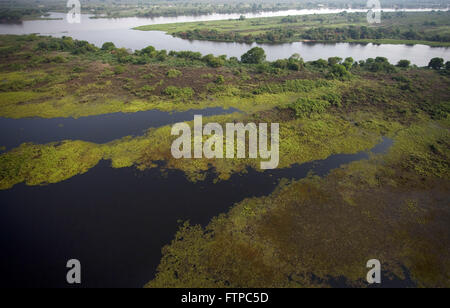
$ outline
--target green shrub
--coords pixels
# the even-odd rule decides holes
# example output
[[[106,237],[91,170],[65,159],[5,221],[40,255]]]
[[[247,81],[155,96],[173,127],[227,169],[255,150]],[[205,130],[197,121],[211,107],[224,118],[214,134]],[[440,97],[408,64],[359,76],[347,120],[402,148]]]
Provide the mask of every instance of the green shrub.
[[[69,61],[64,57],[59,55],[60,56],[56,56],[52,58],[51,57],[51,62],[56,63],[65,63]]]
[[[303,66],[303,63],[299,61],[293,59],[289,59],[287,67],[290,70],[296,71],[300,71]]]
[[[333,66],[341,63],[343,59],[339,57],[332,57],[328,58],[328,65],[332,67]]]
[[[376,57],[375,59],[371,58],[367,59],[366,62],[361,62],[361,67],[365,69],[366,70],[373,72],[381,72],[392,73],[396,71],[396,70],[395,66],[389,63],[386,57]]]
[[[157,54],[156,50],[153,46],[149,46],[141,50],[139,54],[145,54],[151,57],[155,57]]]
[[[117,66],[115,66],[114,69],[114,74],[117,75],[123,74],[125,71],[125,66],[119,65]]]
[[[4,47],[0,47],[0,57],[6,57],[15,53],[20,50],[20,47],[18,46],[8,46]]]
[[[281,84],[277,83],[272,83],[263,85],[256,89],[253,93],[258,94],[268,93],[275,94],[289,92],[297,92],[295,93],[307,92],[315,88],[329,85],[328,82],[324,80],[308,80],[298,79],[296,80],[288,80]]]
[[[83,68],[79,66],[75,66],[74,68],[73,66],[72,72],[76,73],[80,73],[84,71],[84,68]]]
[[[165,94],[173,99],[185,100],[189,99],[193,97],[195,93],[193,89],[189,87],[180,88],[175,86],[169,86],[164,90],[164,94]]]
[[[176,78],[182,76],[182,72],[178,70],[174,69],[170,69],[166,74],[167,77],[170,78]]]
[[[408,68],[410,66],[411,62],[408,60],[400,60],[399,62],[398,60],[397,67],[405,68]]]
[[[318,68],[326,68],[328,66],[328,62],[326,60],[322,59],[318,59],[318,60],[312,62],[312,65]]]
[[[104,51],[111,51],[117,48],[116,47],[114,44],[115,43],[110,42],[107,42],[103,44],[101,49]]]
[[[263,73],[272,73],[274,72],[273,68],[268,64],[270,63],[261,63],[257,65],[256,66],[256,72],[260,74]]]
[[[212,79],[213,77],[214,76],[210,73],[206,73],[208,74],[203,74],[202,73],[201,78],[206,79]]]
[[[21,90],[31,85],[32,84],[28,81],[24,80],[13,80],[11,81],[0,83],[0,92],[12,91],[16,91]]]
[[[313,99],[305,98],[299,98],[297,101],[289,105],[289,108],[295,111],[297,117],[303,117],[307,116],[309,117],[313,114],[319,114],[325,112],[326,110],[330,105],[329,101]]]
[[[133,57],[130,54],[128,50],[124,48],[120,48],[115,50],[114,53],[119,63],[130,63],[133,61]]]
[[[168,57],[167,52],[166,50],[161,50],[157,52],[156,59],[159,61],[165,61],[167,58]]]
[[[354,60],[352,57],[347,57],[342,64],[343,65],[344,65],[347,70],[350,70],[352,67],[355,61]]]
[[[223,75],[218,75],[215,81],[216,84],[223,84],[225,81],[225,79]]]
[[[403,76],[395,76],[391,78],[399,83],[399,87],[401,90],[414,92],[415,90],[413,86],[412,80],[410,78]]]
[[[264,49],[263,49],[259,47],[255,47],[251,49],[246,53],[241,56],[241,60],[243,63],[254,64],[259,64],[265,61],[266,59],[266,55]]]
[[[322,95],[321,100],[323,100],[329,102],[331,106],[341,107],[342,105],[342,98],[340,94],[334,93],[330,93]]]
[[[239,64],[239,59],[236,57],[230,57],[228,61],[229,63],[235,65]]]
[[[223,66],[225,63],[225,59],[222,58],[224,57],[216,57],[211,54],[209,54],[202,58],[202,61],[206,63],[208,66],[216,68],[219,67]]]
[[[156,76],[152,73],[147,73],[149,74],[145,74],[141,77],[144,79],[152,79]]]
[[[169,55],[175,57],[187,59],[192,60],[201,60],[202,56],[203,55],[199,52],[185,51],[175,52],[177,51],[170,51]]]
[[[110,77],[114,75],[114,72],[108,69],[106,69],[100,74],[100,78],[105,78]]]
[[[135,95],[140,98],[144,98],[150,96],[152,93],[156,88],[157,87],[146,85],[137,90],[132,91],[134,95]]]
[[[331,68],[329,73],[327,76],[330,78],[334,78],[345,79],[349,77],[350,75],[345,66],[341,64],[334,64]]]
[[[438,57],[431,59],[428,65],[428,67],[433,69],[437,70],[441,69],[444,65],[444,61],[443,58],[436,58]]]
[[[223,94],[226,90],[226,86],[222,84],[213,83],[209,83],[206,85],[206,89],[209,93],[216,94]]]
[[[140,65],[144,65],[150,63],[152,58],[148,55],[147,54],[144,54],[133,57],[130,57],[130,61],[127,62],[132,62],[133,64]]]
[[[287,69],[288,65],[288,60],[286,59],[280,59],[278,60],[277,60],[273,62],[272,61],[272,66],[276,68],[285,69]]]

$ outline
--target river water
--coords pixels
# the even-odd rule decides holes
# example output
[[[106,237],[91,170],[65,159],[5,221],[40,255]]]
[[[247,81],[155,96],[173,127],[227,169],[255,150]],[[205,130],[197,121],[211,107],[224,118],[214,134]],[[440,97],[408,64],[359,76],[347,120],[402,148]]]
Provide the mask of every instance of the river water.
[[[195,110],[195,109],[183,112],[165,112],[157,110],[144,111],[132,113],[117,113],[84,117],[76,119],[72,118],[53,118],[49,119],[39,118],[9,119],[0,117],[0,146],[7,150],[14,148],[25,142],[30,142],[41,144],[66,140],[80,140],[97,143],[104,143],[127,136],[135,136],[144,134],[147,129],[180,122],[192,121],[195,115],[209,116],[216,115],[227,114],[240,111],[233,108],[226,109],[218,108],[204,108],[206,109]]]
[[[430,59],[436,57],[440,57],[450,61],[450,48],[431,47],[423,45],[362,44],[336,43],[327,44],[319,43],[308,43],[300,42],[280,44],[254,44],[200,41],[196,40],[192,41],[180,39],[159,31],[142,31],[132,30],[132,28],[144,25],[181,22],[236,19],[240,14],[215,14],[200,16],[189,16],[146,18],[91,19],[89,15],[82,15],[81,24],[69,24],[66,20],[66,15],[62,13],[52,13],[50,18],[61,18],[61,20],[48,20],[26,21],[20,24],[0,24],[0,34],[25,34],[36,33],[58,37],[65,36],[70,36],[77,39],[88,41],[98,46],[106,42],[112,42],[118,47],[124,47],[134,49],[141,49],[149,45],[162,49],[179,51],[184,50],[196,51],[206,54],[223,55],[239,57],[249,49],[255,46],[260,46],[265,49],[268,60],[273,60],[290,57],[293,53],[298,53],[307,61],[334,56],[338,56],[343,58],[352,57],[356,60],[363,60],[371,57],[382,56],[388,58],[391,63],[396,63],[401,59],[408,59],[414,64],[421,66],[427,65]],[[246,14],[247,18],[278,16],[335,13],[344,10],[298,10]],[[348,12],[362,10],[347,10]]]

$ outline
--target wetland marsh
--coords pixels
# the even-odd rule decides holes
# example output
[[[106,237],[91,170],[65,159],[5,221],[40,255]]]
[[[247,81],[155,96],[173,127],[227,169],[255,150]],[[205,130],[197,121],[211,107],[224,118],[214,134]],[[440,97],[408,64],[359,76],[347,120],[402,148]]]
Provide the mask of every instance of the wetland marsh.
[[[272,50],[250,49],[258,45],[241,45],[222,57],[224,45],[194,41],[195,49],[183,44],[173,49],[127,37],[137,45],[124,45],[105,36],[100,40],[79,41],[75,38],[86,38],[87,31],[73,38],[30,35],[0,35],[0,218],[0,234],[2,286],[65,286],[65,261],[77,257],[85,264],[84,287],[304,287],[367,287],[365,262],[375,256],[383,260],[383,279],[387,286],[448,287],[450,234],[449,182],[450,176],[450,69],[448,49],[412,46],[412,54],[398,52],[409,46],[381,45],[391,57],[357,51],[358,57],[353,58],[348,46],[339,54],[339,44],[321,49],[325,55],[306,52],[296,55],[290,47],[280,53],[287,45],[274,45]],[[171,125],[182,121],[193,127],[193,115],[202,114],[204,123],[280,123],[279,168],[272,170],[260,170],[261,159],[176,159],[171,154]],[[220,53],[201,47],[203,43],[212,44]]]

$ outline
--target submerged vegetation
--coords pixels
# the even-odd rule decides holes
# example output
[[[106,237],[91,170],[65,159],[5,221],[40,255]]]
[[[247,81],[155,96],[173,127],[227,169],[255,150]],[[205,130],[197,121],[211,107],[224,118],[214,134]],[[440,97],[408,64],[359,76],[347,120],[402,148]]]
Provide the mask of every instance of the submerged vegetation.
[[[306,287],[365,286],[366,261],[376,256],[382,260],[383,268],[388,274],[383,283],[388,284],[390,280],[401,282],[403,286],[437,287],[448,287],[450,234],[448,228],[450,218],[448,206],[449,174],[449,132],[434,123],[415,125],[399,132],[393,147],[387,156],[375,156],[368,161],[356,162],[331,172],[328,176],[321,178],[312,175],[304,180],[282,183],[274,193],[267,197],[247,199],[235,205],[227,214],[218,216],[205,228],[187,223],[181,226],[172,243],[163,249],[163,255],[156,278],[146,287]],[[438,145],[439,149],[434,153],[428,152],[431,144]],[[416,166],[412,171],[410,165]]]
[[[280,168],[322,159],[341,153],[355,153],[372,148],[385,136],[392,137],[394,144],[387,154],[371,155],[370,159],[352,163],[321,177],[312,174],[303,180],[282,182],[270,196],[246,199],[236,205],[226,214],[219,215],[206,227],[183,224],[172,243],[164,248],[157,276],[147,286],[154,287],[273,287],[331,286],[341,283],[351,286],[363,286],[367,260],[375,256],[380,259],[389,278],[415,286],[449,286],[450,213],[448,208],[450,138],[450,65],[439,58],[433,59],[428,67],[418,68],[405,59],[395,64],[382,57],[360,61],[335,57],[305,63],[299,55],[273,62],[265,61],[264,49],[252,49],[240,59],[214,56],[187,51],[177,52],[158,51],[151,47],[132,52],[107,43],[101,48],[65,37],[61,39],[31,36],[0,36],[0,116],[12,118],[39,117],[76,117],[115,112],[133,112],[152,109],[170,111],[217,106],[237,108],[243,112],[205,118],[204,122],[280,123]],[[170,125],[148,130],[144,135],[127,137],[103,144],[74,140],[45,144],[27,143],[0,155],[0,190],[11,189],[15,184],[42,185],[60,182],[87,171],[103,160],[109,160],[113,168],[135,167],[141,170],[153,168],[182,170],[191,181],[203,181],[212,170],[218,180],[227,181],[233,174],[259,168],[259,159],[174,159],[170,150],[173,139]]]

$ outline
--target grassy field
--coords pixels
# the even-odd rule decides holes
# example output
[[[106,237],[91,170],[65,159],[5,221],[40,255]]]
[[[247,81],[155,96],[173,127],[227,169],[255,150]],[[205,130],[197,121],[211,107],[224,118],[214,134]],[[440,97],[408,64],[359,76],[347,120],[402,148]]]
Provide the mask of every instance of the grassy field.
[[[178,37],[189,39],[198,39],[202,40],[271,43],[278,43],[300,41],[365,42],[405,44],[412,44],[419,43],[434,46],[450,46],[450,12],[398,12],[394,13],[382,13],[382,23],[371,25],[367,23],[366,13],[345,13],[335,14],[258,18],[253,19],[200,22],[168,24],[144,26],[135,29],[144,31],[164,31]]]

